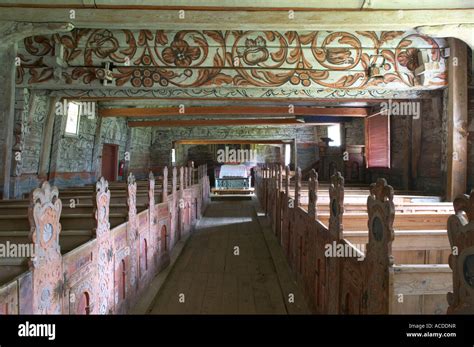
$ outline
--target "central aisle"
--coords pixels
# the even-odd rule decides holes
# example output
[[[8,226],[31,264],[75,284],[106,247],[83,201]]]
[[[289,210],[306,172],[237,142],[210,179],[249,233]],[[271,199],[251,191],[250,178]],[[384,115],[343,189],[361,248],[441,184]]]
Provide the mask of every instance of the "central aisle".
[[[265,231],[265,236],[255,211],[256,202],[247,200],[241,201],[227,201],[211,202],[177,261],[166,282],[155,299],[150,314],[273,314],[308,313],[300,292],[292,281],[288,266],[279,265],[277,269],[274,263],[281,264],[282,250],[276,247],[276,238],[271,244],[272,253],[269,249],[268,239],[274,237],[269,230]],[[278,257],[278,262],[273,260],[272,255]],[[291,302],[292,294],[295,296],[295,302]]]

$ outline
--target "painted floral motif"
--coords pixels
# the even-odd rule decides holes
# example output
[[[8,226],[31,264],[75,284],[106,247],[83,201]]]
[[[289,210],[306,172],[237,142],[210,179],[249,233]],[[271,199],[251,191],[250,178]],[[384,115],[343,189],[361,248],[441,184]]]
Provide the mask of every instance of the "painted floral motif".
[[[419,50],[414,48],[410,48],[405,51],[402,52],[398,55],[397,60],[399,62],[401,66],[406,67],[410,70],[413,71],[417,68],[419,64],[418,61],[418,56]]]
[[[266,40],[261,36],[259,36],[255,39],[251,39],[249,38],[245,40],[245,47],[239,47],[238,51],[239,55],[243,59],[246,64],[251,65],[257,65],[258,63],[266,61],[269,57],[269,53],[266,47]]]
[[[95,48],[94,50],[96,55],[101,58],[106,58],[117,50],[119,46],[119,44],[117,40],[109,30],[102,30],[104,31],[99,31],[94,34],[91,41],[88,42]]]
[[[169,64],[173,64],[178,67],[187,67],[191,65],[193,61],[199,59],[200,55],[200,50],[196,47],[190,47],[188,43],[181,39],[179,39],[172,42],[171,46],[165,48],[162,55],[165,62]]]

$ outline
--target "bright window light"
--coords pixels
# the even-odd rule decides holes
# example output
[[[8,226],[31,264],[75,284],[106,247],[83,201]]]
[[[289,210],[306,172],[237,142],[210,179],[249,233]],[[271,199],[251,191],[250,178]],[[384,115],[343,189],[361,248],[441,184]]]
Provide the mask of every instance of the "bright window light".
[[[286,166],[290,165],[291,159],[291,145],[289,144],[285,144],[285,166]]]
[[[67,108],[67,116],[65,132],[68,135],[78,135],[79,131],[79,124],[80,120],[79,109],[79,104],[73,102],[69,102]]]
[[[176,160],[176,152],[174,148],[171,151],[171,160],[173,165],[175,164]]]
[[[335,146],[333,147],[340,146],[341,144],[341,137],[340,124],[334,124],[336,125],[332,125],[328,126],[328,137],[334,141],[330,142],[329,141],[329,146]]]

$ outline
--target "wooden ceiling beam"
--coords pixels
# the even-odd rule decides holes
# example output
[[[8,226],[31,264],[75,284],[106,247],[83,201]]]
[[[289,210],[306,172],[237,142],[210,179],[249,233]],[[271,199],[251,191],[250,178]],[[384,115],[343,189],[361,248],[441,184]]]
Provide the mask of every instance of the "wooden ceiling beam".
[[[239,11],[207,11],[185,10],[185,20],[180,19],[180,10],[158,10],[86,9],[75,9],[75,19],[69,19],[69,11],[61,8],[42,8],[4,7],[0,12],[0,21],[38,22],[55,22],[69,20],[78,28],[136,29],[161,30],[214,30],[278,30],[282,31],[293,30],[335,30],[339,31],[352,30],[374,30],[378,31],[397,30],[406,30],[421,26],[434,25],[451,25],[474,23],[474,9],[406,10],[401,11],[394,10],[382,10],[360,11],[347,10],[337,11],[314,10],[297,12],[294,17],[288,15],[288,11],[274,11],[268,10],[259,12]]]
[[[219,120],[195,120],[163,121],[129,121],[128,124],[129,127],[184,127],[207,126],[244,126],[267,125],[290,125],[305,124],[300,122],[295,119],[245,119],[221,119]]]
[[[178,140],[173,142],[174,144],[179,145],[190,145],[211,144],[268,144],[288,144],[293,142],[293,139],[283,140],[240,140],[206,139],[193,139],[189,140]]]
[[[368,114],[366,108],[354,107],[340,107],[328,108],[322,107],[290,106],[271,106],[267,107],[251,106],[218,106],[192,107],[178,108],[180,107],[147,108],[116,108],[100,109],[98,114],[102,117],[129,117],[127,118],[141,117],[180,116],[213,116],[244,115],[267,116],[292,116],[296,115],[307,116],[335,116],[358,117],[366,117]]]

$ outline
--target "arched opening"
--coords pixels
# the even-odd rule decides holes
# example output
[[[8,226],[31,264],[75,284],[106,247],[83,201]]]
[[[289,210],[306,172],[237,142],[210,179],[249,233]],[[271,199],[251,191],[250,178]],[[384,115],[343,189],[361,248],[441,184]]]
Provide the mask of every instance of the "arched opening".
[[[88,292],[83,292],[80,299],[77,311],[78,314],[82,314],[89,315],[90,313],[90,296]]]
[[[125,299],[126,291],[126,270],[125,261],[123,258],[121,261],[121,286],[122,296],[121,294],[122,299]]]
[[[167,252],[167,230],[166,225],[163,225],[160,232],[160,237],[161,243],[160,248],[163,252]]]

